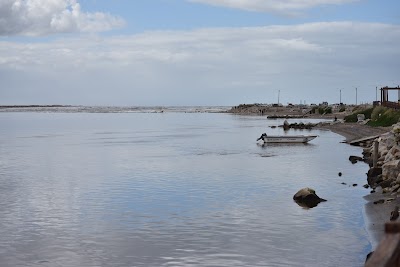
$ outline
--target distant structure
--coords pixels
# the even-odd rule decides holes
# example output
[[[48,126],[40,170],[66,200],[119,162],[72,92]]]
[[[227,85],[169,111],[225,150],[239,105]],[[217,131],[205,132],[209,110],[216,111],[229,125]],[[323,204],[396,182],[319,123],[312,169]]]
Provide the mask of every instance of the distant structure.
[[[383,87],[380,89],[381,93],[381,99],[380,104],[383,106],[390,108],[396,109],[400,109],[400,86],[396,87],[391,87],[385,86],[387,87]],[[398,92],[398,97],[396,102],[392,101],[389,101],[388,96],[390,90],[397,90]]]

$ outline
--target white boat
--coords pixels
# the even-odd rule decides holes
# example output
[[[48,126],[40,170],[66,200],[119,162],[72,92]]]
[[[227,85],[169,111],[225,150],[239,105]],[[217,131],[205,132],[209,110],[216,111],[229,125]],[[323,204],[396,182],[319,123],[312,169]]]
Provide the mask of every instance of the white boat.
[[[285,135],[272,136],[265,134],[267,133],[263,133],[256,141],[263,140],[265,144],[266,143],[307,143],[317,137],[317,135],[291,135],[293,136]]]

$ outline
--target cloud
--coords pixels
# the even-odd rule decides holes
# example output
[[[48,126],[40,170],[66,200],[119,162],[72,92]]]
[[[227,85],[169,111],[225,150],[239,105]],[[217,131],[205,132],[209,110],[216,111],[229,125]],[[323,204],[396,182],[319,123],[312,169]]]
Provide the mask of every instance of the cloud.
[[[207,4],[217,6],[221,6],[225,7],[245,10],[249,11],[266,12],[270,12],[288,14],[296,14],[301,11],[319,6],[326,5],[336,5],[345,4],[358,1],[360,0],[239,0],[241,1],[233,0],[187,0],[187,1]]]
[[[296,25],[238,28],[201,29],[190,31],[156,31],[128,36],[64,38],[42,43],[30,43],[0,42],[0,74],[3,86],[0,90],[0,100],[22,98],[35,92],[44,99],[56,93],[67,103],[92,104],[130,104],[135,103],[144,105],[181,104],[213,104],[253,102],[270,102],[276,99],[273,90],[281,89],[281,98],[296,103],[301,99],[317,102],[327,99],[319,99],[323,95],[327,98],[336,96],[335,90],[342,89],[342,98],[346,99],[346,87],[359,86],[359,102],[375,100],[375,86],[397,85],[400,54],[397,45],[400,41],[400,26],[374,23],[327,22]],[[373,88],[367,94],[361,93],[368,88]]]
[[[0,3],[0,35],[7,36],[15,35],[40,36],[59,33],[82,32],[95,32],[106,31],[116,27],[121,27],[124,23],[123,19],[111,15],[99,12],[93,13],[88,13],[82,11],[79,3],[75,0],[2,0]]]

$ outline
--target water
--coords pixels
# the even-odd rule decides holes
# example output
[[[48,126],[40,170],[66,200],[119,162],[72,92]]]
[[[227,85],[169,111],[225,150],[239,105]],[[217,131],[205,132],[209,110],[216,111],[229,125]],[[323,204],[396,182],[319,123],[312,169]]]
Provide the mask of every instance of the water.
[[[367,165],[360,163],[353,165],[348,161],[348,155],[360,155],[361,149],[340,143],[343,137],[327,131],[296,131],[297,134],[319,134],[309,145],[283,145],[259,146],[255,141],[262,132],[281,134],[282,128],[271,129],[267,126],[282,124],[282,120],[268,120],[264,117],[235,116],[231,114],[167,112],[161,113],[43,113],[21,112],[0,114],[0,266],[14,266],[362,266],[370,247],[362,215],[364,202],[362,196],[369,192],[363,187]],[[302,187],[314,187],[318,195],[329,200],[312,209],[303,209],[293,202],[292,196]]]

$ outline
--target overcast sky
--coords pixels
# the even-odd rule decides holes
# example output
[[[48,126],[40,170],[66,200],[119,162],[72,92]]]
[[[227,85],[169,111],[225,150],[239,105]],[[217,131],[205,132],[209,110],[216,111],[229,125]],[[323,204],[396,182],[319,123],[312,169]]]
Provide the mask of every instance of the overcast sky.
[[[400,85],[400,0],[137,0],[0,0],[0,104],[130,105],[224,105],[229,106],[244,103],[268,103],[277,102],[279,93],[281,103],[301,103],[339,102],[341,93],[342,102],[351,104],[356,102],[356,87],[358,103],[375,101],[376,97],[376,87]]]

